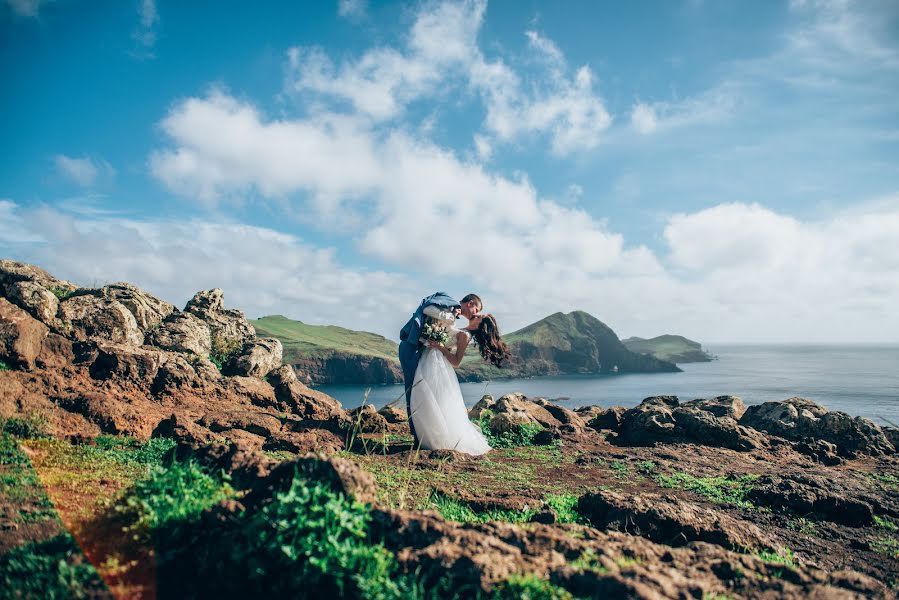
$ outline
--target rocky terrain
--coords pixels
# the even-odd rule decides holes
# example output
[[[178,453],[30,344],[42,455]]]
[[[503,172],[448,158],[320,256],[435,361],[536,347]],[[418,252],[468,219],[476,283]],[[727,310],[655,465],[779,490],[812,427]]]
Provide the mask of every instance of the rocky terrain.
[[[697,362],[709,362],[714,358],[703,350],[700,343],[678,335],[663,335],[648,339],[633,337],[621,340],[627,349],[635,353],[648,354],[656,358],[678,364]]]
[[[285,364],[279,340],[259,337],[239,311],[225,308],[221,290],[201,291],[180,310],[126,283],[85,290],[32,266],[0,260],[0,419],[5,421],[0,471],[0,589],[0,597],[34,597],[26,589],[44,563],[71,574],[87,561],[100,572],[83,595],[106,597],[244,597],[265,592],[302,597],[524,597],[733,598],[894,598],[899,588],[899,431],[798,398],[747,406],[733,396],[682,401],[672,396],[650,397],[634,408],[589,406],[572,411],[540,398],[485,396],[468,414],[487,434],[494,449],[483,457],[413,448],[404,412],[392,406],[345,411],[336,400],[306,387]],[[148,471],[151,483],[194,463],[223,479],[203,503],[162,520],[121,523],[138,506],[160,504],[139,499],[151,488],[139,467],[159,444],[168,451],[162,465]],[[165,503],[198,495],[204,476],[165,494]],[[50,557],[62,529],[77,541],[61,561]],[[152,537],[129,535],[137,526],[152,528]],[[319,557],[333,547],[341,549],[340,560]],[[28,479],[31,496],[10,486]],[[60,513],[59,521],[39,518],[48,511]],[[328,535],[313,537],[324,522]]]

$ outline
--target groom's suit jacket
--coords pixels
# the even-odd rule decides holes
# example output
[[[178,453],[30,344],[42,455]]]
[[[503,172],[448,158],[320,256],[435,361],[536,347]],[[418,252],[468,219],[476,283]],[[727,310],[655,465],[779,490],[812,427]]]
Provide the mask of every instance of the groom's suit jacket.
[[[409,422],[412,433],[416,438],[411,412],[411,391],[415,374],[421,355],[419,340],[424,321],[425,309],[433,306],[443,311],[462,306],[455,299],[443,292],[438,292],[423,299],[418,308],[400,331],[399,358],[404,377],[407,413],[410,418]]]

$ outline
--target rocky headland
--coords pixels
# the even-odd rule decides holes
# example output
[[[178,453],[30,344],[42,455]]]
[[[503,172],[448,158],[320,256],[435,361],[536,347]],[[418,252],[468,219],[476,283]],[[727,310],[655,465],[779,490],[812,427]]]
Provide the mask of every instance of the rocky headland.
[[[899,431],[795,397],[747,407],[734,395],[685,401],[672,396],[652,396],[633,408],[588,406],[574,410],[519,394],[483,398],[468,414],[487,434],[495,449],[482,457],[413,448],[404,411],[393,406],[345,410],[336,400],[307,387],[284,361],[280,340],[260,336],[238,310],[225,308],[221,290],[201,291],[181,310],[126,283],[88,290],[58,279],[35,266],[0,260],[0,459],[0,585],[12,597],[41,597],[28,586],[66,583],[68,595],[107,597],[243,597],[268,593],[296,597],[429,598],[433,597],[546,598],[894,598],[899,587]]]
[[[698,362],[710,362],[714,358],[708,353],[703,351],[700,343],[678,335],[666,334],[647,339],[636,337],[632,337],[621,340],[627,349],[633,352],[650,355],[656,358],[678,364]]]

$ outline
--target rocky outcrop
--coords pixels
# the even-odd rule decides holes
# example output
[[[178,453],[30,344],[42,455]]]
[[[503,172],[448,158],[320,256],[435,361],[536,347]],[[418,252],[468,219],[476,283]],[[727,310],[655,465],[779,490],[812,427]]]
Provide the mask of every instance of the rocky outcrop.
[[[0,297],[0,360],[9,367],[17,367],[27,369],[35,368],[35,362],[42,349],[44,341],[48,334],[48,328],[42,323],[33,318],[26,312]]]
[[[212,347],[212,340],[210,330],[207,324],[191,313],[173,313],[164,319],[159,326],[149,333],[147,343],[169,351],[188,353],[203,357],[208,357]]]
[[[101,288],[102,296],[118,301],[132,313],[140,329],[145,332],[149,329],[159,324],[176,310],[173,305],[157,298],[129,283],[115,283]]]
[[[242,343],[255,337],[255,331],[242,312],[238,310],[224,308],[224,294],[221,289],[217,288],[211,290],[199,292],[186,304],[184,312],[192,314],[207,324],[213,337],[229,342]]]
[[[684,441],[745,451],[761,448],[767,443],[765,436],[738,423],[734,416],[742,414],[745,408],[741,399],[733,396],[723,396],[711,399],[697,399],[681,405],[675,396],[657,396],[644,399],[639,405],[622,413],[618,439],[621,443],[643,445],[650,445],[661,442]]]
[[[69,297],[60,302],[58,310],[63,329],[68,337],[77,340],[99,340],[129,344],[138,346],[143,343],[144,337],[132,313],[121,303],[116,300],[88,293]]]
[[[746,426],[791,440],[799,441],[808,440],[824,440],[835,445],[839,454],[844,457],[852,458],[860,454],[882,455],[895,453],[896,449],[881,429],[872,421],[863,417],[853,417],[845,413],[836,411],[832,412],[810,400],[802,398],[791,398],[781,402],[769,402],[749,407],[740,420],[740,424]]]
[[[678,499],[654,494],[644,494],[632,497],[608,490],[603,490],[586,494],[578,500],[578,509],[593,525],[602,529],[618,530],[641,536],[656,542],[677,546],[696,541],[701,541],[732,549],[761,549],[775,546],[775,542],[756,527],[736,520],[720,512]]]
[[[245,343],[238,354],[234,355],[223,367],[223,373],[230,375],[239,375],[253,377],[264,377],[273,370],[281,366],[283,351],[282,343],[274,338],[257,338]]]
[[[291,368],[281,366],[281,344],[277,340],[255,339],[253,329],[239,311],[225,309],[221,289],[196,294],[183,312],[126,282],[91,290],[79,289],[33,266],[0,260],[0,360],[14,371],[4,371],[0,381],[0,416],[35,410],[46,416],[54,433],[89,436],[104,433],[131,435],[140,438],[165,434],[197,444],[219,439],[239,441],[255,448],[335,451],[343,447],[342,429],[348,417],[337,401],[298,382]],[[223,376],[209,358],[214,336],[239,341],[243,350],[230,364],[229,376]],[[261,379],[273,372],[270,383]]]

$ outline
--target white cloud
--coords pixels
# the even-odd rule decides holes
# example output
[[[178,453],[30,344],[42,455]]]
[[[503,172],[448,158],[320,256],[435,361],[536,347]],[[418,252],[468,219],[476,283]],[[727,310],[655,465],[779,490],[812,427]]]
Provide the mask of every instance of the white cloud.
[[[139,15],[140,21],[139,26],[132,34],[132,38],[136,41],[139,46],[138,56],[145,58],[153,58],[152,50],[156,43],[157,39],[157,35],[156,28],[160,20],[156,5],[156,0],[140,0],[139,11]]]
[[[102,159],[98,160],[85,156],[80,158],[75,158],[60,154],[54,157],[54,161],[57,171],[67,178],[84,187],[92,187],[100,177],[112,178],[115,174],[115,170],[109,163]]]
[[[0,224],[13,218],[16,228],[0,227],[0,247],[3,255],[38,264],[55,275],[88,286],[129,281],[181,307],[198,290],[223,287],[227,306],[242,309],[251,317],[279,313],[311,323],[339,324],[357,329],[382,331],[394,336],[408,315],[396,308],[396,297],[417,298],[421,293],[405,276],[393,273],[350,269],[340,264],[333,249],[312,247],[294,236],[269,229],[234,223],[193,220],[135,220],[116,217],[80,216],[49,207],[24,208],[10,201],[0,201]]]
[[[367,0],[338,0],[338,12],[339,16],[351,19],[359,19],[365,16],[368,6]]]
[[[730,116],[738,102],[738,95],[732,83],[727,82],[695,97],[669,101],[647,102],[637,102],[631,112],[631,125],[641,134],[646,135],[680,127],[720,121]]]
[[[49,4],[56,0],[4,0],[4,3],[17,15],[23,17],[37,17],[39,14],[41,6]]]
[[[525,75],[518,73],[500,59],[488,61],[478,46],[477,40],[487,3],[482,0],[464,0],[460,2],[429,3],[421,8],[402,48],[374,47],[357,59],[344,61],[338,66],[319,48],[293,47],[288,52],[288,89],[301,97],[311,93],[349,103],[356,112],[377,121],[394,119],[402,115],[409,104],[424,97],[444,95],[464,85],[478,93],[486,107],[486,131],[504,142],[532,133],[550,135],[552,152],[561,155],[596,146],[612,121],[602,100],[593,90],[595,77],[589,66],[582,66],[571,74],[563,54],[555,43],[533,31],[526,32],[533,69]]]

